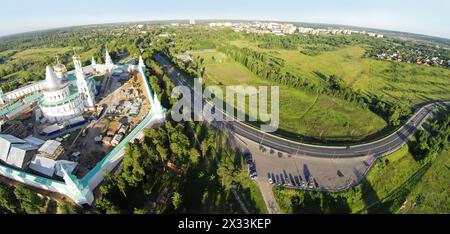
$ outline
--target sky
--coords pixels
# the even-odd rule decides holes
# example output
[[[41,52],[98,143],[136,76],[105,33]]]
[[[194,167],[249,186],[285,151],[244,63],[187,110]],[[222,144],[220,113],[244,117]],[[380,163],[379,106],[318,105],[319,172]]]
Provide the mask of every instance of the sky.
[[[15,0],[13,1],[2,1],[0,5],[0,36],[22,32],[77,25],[135,21],[190,19],[266,20],[339,24],[409,32],[429,35],[450,38],[450,0],[301,0],[155,0],[59,0]]]

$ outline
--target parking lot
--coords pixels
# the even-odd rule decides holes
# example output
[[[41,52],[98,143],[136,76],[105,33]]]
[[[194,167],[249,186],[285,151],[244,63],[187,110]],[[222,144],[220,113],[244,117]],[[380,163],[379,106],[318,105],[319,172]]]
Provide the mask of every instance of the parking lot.
[[[289,188],[318,191],[334,191],[343,189],[348,187],[360,180],[369,168],[373,159],[371,156],[360,157],[356,158],[319,158],[300,155],[290,155],[272,150],[268,148],[262,149],[259,144],[240,137],[243,146],[249,150],[255,163],[259,181]]]

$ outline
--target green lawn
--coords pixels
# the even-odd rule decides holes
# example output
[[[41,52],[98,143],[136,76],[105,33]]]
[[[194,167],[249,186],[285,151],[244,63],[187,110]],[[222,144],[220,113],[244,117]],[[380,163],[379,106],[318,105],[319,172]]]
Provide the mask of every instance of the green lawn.
[[[309,137],[320,138],[326,140],[358,140],[375,133],[385,127],[386,123],[382,118],[367,110],[356,106],[343,100],[325,95],[319,95],[313,91],[281,85],[258,77],[251,72],[239,63],[233,61],[224,54],[219,52],[198,55],[204,58],[206,67],[206,75],[204,82],[211,86],[213,84],[221,86],[231,85],[256,86],[279,86],[280,90],[280,129],[279,134],[290,135],[300,134]]]
[[[64,48],[38,48],[28,49],[17,53],[13,56],[11,57],[14,59],[21,60],[36,61],[34,60],[40,61],[44,57],[55,57],[59,54],[62,54],[68,51],[72,50],[72,48],[66,47]]]
[[[91,61],[92,57],[96,54],[98,50],[97,48],[92,48],[94,49],[91,49],[87,51],[80,54],[81,59],[84,61]],[[93,57],[96,59],[99,59],[95,57]]]
[[[437,213],[446,214],[450,213],[450,188],[449,184],[450,178],[450,149],[447,149],[437,156],[436,160],[433,164],[420,180],[408,196],[404,208],[399,211],[401,213]]]
[[[406,145],[402,149],[378,161],[363,181],[362,183],[347,191],[339,193],[320,193],[278,188],[274,188],[274,194],[281,209],[287,213],[354,213],[359,211],[371,204],[378,203],[364,213],[389,213],[396,212],[401,206],[408,190],[403,189],[390,199],[377,203],[391,192],[397,189],[399,185],[406,181],[418,170],[422,167],[420,163],[415,160],[408,150]]]
[[[268,213],[265,202],[263,198],[260,190],[258,186],[255,182],[250,180],[248,177],[247,172],[246,172],[245,176],[249,179],[246,179],[244,183],[241,183],[242,188],[238,191],[239,196],[241,197],[242,201],[251,214],[266,214]]]

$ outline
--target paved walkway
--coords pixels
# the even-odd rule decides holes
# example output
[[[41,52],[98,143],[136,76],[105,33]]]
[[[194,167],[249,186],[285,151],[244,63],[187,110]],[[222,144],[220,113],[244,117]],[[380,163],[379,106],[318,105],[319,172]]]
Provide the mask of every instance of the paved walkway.
[[[265,178],[266,177],[258,177],[257,183],[264,200],[269,214],[278,214],[282,213],[275,198],[273,194],[272,187]],[[246,150],[250,150],[251,153],[252,151],[252,155],[256,153],[257,154],[258,152],[253,149],[253,146],[248,144],[248,140],[237,135],[234,135],[235,137],[236,142],[239,148]]]
[[[235,197],[238,202],[239,203],[242,210],[245,214],[249,214],[249,212],[247,208],[246,209],[245,205],[239,196],[235,189],[231,189],[231,190]]]
[[[268,182],[263,179],[259,178],[257,181],[258,184],[262,195],[264,200],[266,204],[267,209],[269,214],[279,214],[282,212],[281,211],[275,198],[273,194],[272,187]]]

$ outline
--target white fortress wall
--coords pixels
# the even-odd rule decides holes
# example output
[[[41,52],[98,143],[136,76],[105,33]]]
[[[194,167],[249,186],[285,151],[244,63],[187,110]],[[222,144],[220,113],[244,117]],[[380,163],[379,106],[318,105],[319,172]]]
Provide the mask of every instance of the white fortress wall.
[[[41,81],[22,87],[7,93],[3,94],[0,98],[1,99],[0,102],[7,103],[12,100],[26,96],[32,94],[41,90],[45,87],[45,81]]]

